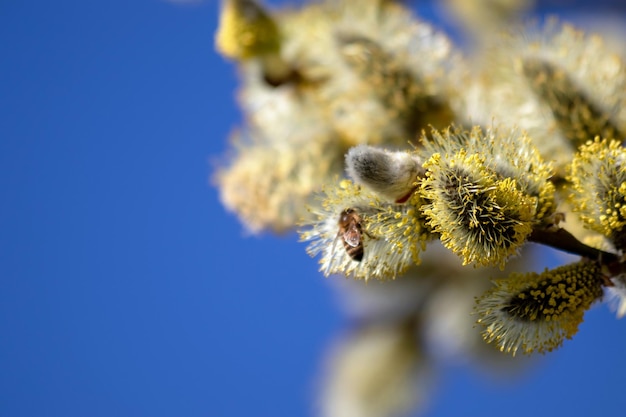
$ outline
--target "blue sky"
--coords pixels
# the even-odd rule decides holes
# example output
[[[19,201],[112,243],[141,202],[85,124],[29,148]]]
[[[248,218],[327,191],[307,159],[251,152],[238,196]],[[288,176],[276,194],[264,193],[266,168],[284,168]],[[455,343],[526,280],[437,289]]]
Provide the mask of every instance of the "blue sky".
[[[236,77],[233,67],[212,50],[218,7],[214,0],[187,6],[155,0],[59,1],[5,1],[0,2],[0,187],[3,197],[0,207],[0,416],[18,417],[131,416],[283,417],[313,416],[316,377],[325,349],[347,324],[332,289],[294,236],[247,236],[237,219],[224,211],[209,180],[214,162],[225,152],[228,134],[241,120],[235,101]],[[466,365],[444,364],[426,415],[584,416],[624,414],[626,402],[622,387],[626,370],[626,326],[603,304],[589,311],[577,336],[560,350],[543,357],[518,380],[493,379]]]

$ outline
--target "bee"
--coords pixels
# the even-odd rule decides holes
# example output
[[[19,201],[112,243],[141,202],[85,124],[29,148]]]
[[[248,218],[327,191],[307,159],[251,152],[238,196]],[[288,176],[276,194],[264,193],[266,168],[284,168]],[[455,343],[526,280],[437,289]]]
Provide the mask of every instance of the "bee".
[[[348,255],[355,261],[359,262],[363,259],[364,253],[364,249],[362,235],[363,235],[362,222],[361,218],[357,212],[351,208],[347,208],[341,212],[338,223],[339,229],[337,237],[341,239],[344,247]]]

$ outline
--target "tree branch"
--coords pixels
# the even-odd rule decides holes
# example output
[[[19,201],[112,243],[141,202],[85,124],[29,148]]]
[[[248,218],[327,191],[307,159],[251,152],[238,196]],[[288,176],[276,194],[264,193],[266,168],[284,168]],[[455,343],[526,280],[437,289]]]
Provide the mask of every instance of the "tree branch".
[[[542,244],[573,254],[588,258],[592,260],[598,261],[603,264],[614,263],[619,262],[619,257],[615,254],[597,249],[589,246],[581,242],[569,232],[560,228],[555,230],[543,229],[534,229],[529,238],[529,241]]]

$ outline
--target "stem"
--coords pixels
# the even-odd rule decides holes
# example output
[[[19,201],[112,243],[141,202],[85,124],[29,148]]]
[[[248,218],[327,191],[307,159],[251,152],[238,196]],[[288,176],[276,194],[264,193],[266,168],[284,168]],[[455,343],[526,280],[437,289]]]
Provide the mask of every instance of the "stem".
[[[547,229],[534,229],[529,238],[529,241],[546,245],[573,254],[588,258],[599,262],[603,264],[614,263],[619,261],[618,256],[612,253],[596,249],[581,242],[569,232],[564,229],[549,230]]]
[[[599,264],[603,272],[599,278],[604,286],[610,287],[614,285],[610,278],[626,273],[626,261],[621,260],[619,256],[615,254],[593,248],[584,244],[577,239],[565,229],[557,229],[553,230],[547,229],[534,229],[530,236],[529,241],[542,244],[553,247],[560,250],[587,258]]]

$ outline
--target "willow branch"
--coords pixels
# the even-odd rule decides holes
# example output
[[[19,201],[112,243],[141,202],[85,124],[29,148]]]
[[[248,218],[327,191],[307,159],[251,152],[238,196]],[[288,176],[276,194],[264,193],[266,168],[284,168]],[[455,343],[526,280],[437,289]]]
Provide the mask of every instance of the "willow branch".
[[[604,264],[609,263],[614,263],[619,261],[618,256],[612,253],[604,251],[588,246],[581,242],[569,232],[564,229],[534,229],[529,238],[529,241],[542,244],[573,254],[597,261]]]

